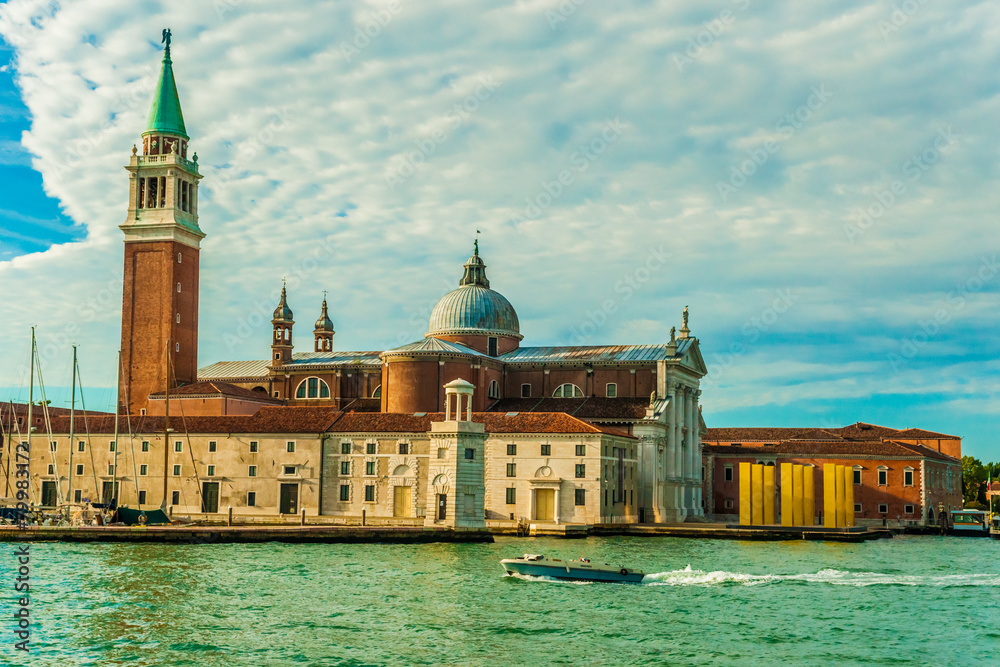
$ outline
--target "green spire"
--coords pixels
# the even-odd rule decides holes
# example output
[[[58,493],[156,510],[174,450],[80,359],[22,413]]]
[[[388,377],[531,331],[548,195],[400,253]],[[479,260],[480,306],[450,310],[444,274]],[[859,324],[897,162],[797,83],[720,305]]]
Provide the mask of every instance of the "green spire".
[[[170,43],[171,33],[167,28],[163,33],[163,40],[166,44],[159,80],[153,97],[153,101],[147,122],[145,133],[153,132],[178,135],[188,140],[182,113],[172,69],[172,62],[170,56]]]

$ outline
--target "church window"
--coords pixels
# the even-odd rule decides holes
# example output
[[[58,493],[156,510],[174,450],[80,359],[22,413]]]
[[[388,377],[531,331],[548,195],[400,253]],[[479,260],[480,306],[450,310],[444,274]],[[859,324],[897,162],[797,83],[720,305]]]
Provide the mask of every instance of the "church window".
[[[373,391],[372,396],[372,398],[381,398],[381,385],[380,385]]]
[[[325,399],[330,398],[330,389],[328,384],[324,381],[316,377],[312,377],[302,381],[299,385],[296,391],[296,398],[301,399],[314,399],[318,398]]]
[[[617,383],[607,383],[606,388],[606,396],[610,398],[617,398]]]
[[[182,263],[182,254],[180,253],[178,253],[178,262],[179,264]]]
[[[488,355],[492,357],[498,356],[498,338],[494,336],[490,336],[488,339]]]
[[[558,386],[553,394],[553,397],[562,397],[566,398],[583,397],[583,392],[577,385],[569,383]]]
[[[531,385],[526,383],[521,385],[521,398],[529,398],[531,395]]]
[[[493,398],[496,399],[500,398],[499,384],[496,380],[492,380],[489,386],[488,393],[489,398]]]
[[[146,178],[138,178],[137,208],[141,209],[145,208],[146,186]]]

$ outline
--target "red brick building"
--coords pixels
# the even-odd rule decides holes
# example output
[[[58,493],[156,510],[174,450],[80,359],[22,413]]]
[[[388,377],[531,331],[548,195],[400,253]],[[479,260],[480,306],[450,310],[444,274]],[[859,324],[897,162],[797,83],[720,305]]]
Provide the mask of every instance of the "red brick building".
[[[857,525],[881,525],[885,519],[892,525],[934,525],[942,509],[948,511],[962,508],[960,438],[916,429],[900,430],[860,423],[841,428],[823,429],[769,428],[708,428],[703,440],[703,458],[705,477],[706,512],[721,520],[735,520],[739,512],[739,462],[780,466],[781,462],[815,466],[816,523],[822,523],[823,465],[832,463],[851,467],[854,471],[855,520]],[[954,451],[952,443],[958,443],[957,457],[940,450]],[[939,443],[938,448],[927,447],[926,442]],[[780,503],[780,479],[776,502]]]

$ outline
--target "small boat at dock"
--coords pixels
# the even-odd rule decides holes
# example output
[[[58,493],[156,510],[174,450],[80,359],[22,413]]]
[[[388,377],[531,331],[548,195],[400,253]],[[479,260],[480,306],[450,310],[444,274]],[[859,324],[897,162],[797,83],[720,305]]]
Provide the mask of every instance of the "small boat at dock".
[[[516,574],[545,577],[562,580],[622,583],[640,583],[645,574],[641,571],[605,563],[595,563],[586,557],[576,560],[551,559],[539,554],[525,554],[520,557],[500,560],[507,574]]]

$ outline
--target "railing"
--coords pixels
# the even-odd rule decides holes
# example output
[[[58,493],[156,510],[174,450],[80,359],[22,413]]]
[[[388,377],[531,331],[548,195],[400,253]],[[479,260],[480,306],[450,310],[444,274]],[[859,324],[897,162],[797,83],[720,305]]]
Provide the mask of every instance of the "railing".
[[[166,154],[164,155],[149,155],[137,156],[138,164],[143,165],[156,164],[160,163],[167,164],[177,164],[186,168],[198,174],[198,164],[177,154]]]

